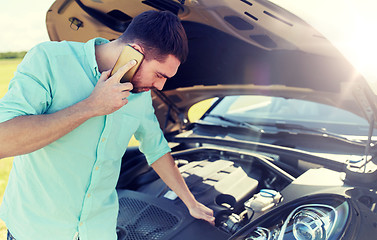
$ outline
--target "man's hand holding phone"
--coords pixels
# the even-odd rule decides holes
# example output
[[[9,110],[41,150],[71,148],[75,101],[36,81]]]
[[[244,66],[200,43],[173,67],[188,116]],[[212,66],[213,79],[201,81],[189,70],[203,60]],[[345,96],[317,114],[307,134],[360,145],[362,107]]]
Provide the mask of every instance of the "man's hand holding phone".
[[[102,72],[102,73],[93,91],[90,96],[86,99],[88,107],[93,111],[93,116],[97,116],[106,115],[114,112],[124,106],[128,102],[127,98],[130,94],[130,91],[134,88],[130,82],[122,83],[120,81],[123,76],[131,69],[137,64],[136,60],[132,59],[120,68],[111,76],[111,70],[106,71]]]
[[[112,75],[128,62],[131,60],[135,60],[136,62],[135,66],[133,67],[128,71],[122,77],[120,81],[121,83],[130,82],[132,82],[131,81],[142,62],[144,58],[144,55],[130,45],[126,45],[123,49],[118,58],[111,72],[111,76]]]

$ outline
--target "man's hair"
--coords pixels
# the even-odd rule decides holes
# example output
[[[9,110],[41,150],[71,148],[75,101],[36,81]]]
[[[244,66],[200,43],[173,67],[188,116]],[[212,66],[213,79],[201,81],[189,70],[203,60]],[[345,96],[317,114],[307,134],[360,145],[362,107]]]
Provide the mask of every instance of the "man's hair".
[[[168,55],[170,54],[176,57],[182,63],[186,60],[188,53],[188,46],[186,33],[178,17],[172,13],[167,11],[158,11],[150,10],[137,15],[131,22],[124,33],[118,38],[124,43],[135,43],[140,45],[144,49],[146,59],[150,59],[152,58],[161,61],[165,60]]]

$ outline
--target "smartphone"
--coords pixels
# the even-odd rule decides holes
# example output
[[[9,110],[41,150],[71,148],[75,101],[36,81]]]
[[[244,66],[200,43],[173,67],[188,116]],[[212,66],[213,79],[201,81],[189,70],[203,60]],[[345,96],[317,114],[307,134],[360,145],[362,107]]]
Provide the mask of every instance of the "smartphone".
[[[132,79],[135,73],[139,67],[144,58],[144,55],[140,52],[135,49],[131,46],[130,45],[126,45],[122,51],[113,68],[111,72],[111,76],[121,67],[133,59],[135,59],[137,63],[127,72],[125,74],[121,79],[120,82],[122,83],[127,82],[131,82]]]

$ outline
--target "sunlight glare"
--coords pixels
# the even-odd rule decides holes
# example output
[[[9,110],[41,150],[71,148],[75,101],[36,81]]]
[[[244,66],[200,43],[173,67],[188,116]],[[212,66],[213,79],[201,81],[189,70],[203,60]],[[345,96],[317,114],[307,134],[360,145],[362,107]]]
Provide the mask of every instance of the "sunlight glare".
[[[377,71],[376,67],[377,49],[377,32],[375,31],[377,24],[377,15],[375,12],[377,8],[377,2],[374,0],[309,0],[270,0],[272,2],[289,10],[315,28],[332,42],[332,43],[367,80],[377,85]]]

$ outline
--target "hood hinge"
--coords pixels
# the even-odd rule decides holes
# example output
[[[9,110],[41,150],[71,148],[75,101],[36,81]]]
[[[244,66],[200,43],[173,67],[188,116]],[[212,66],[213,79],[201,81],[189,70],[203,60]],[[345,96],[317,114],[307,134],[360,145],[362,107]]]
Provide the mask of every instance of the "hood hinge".
[[[153,91],[168,107],[166,114],[165,122],[163,127],[163,131],[165,134],[165,131],[168,125],[169,120],[173,122],[175,121],[173,120],[178,120],[179,122],[179,127],[180,131],[184,129],[184,128],[188,122],[188,120],[185,115],[186,114],[182,114],[178,107],[161,91],[157,90],[153,90]],[[178,117],[174,118],[174,116],[175,115]],[[171,112],[173,111],[174,113]]]
[[[361,84],[354,88],[354,96],[357,100],[365,115],[369,124],[368,138],[365,146],[364,153],[364,157],[358,161],[348,161],[345,171],[346,175],[345,179],[352,182],[356,182],[360,184],[367,184],[371,183],[376,182],[377,178],[377,166],[374,157],[371,153],[371,147],[374,147],[374,142],[373,144],[372,139],[375,123],[375,117],[376,119],[375,110],[375,105],[373,104],[373,100],[374,96],[371,92],[366,90],[366,88],[362,89]]]

